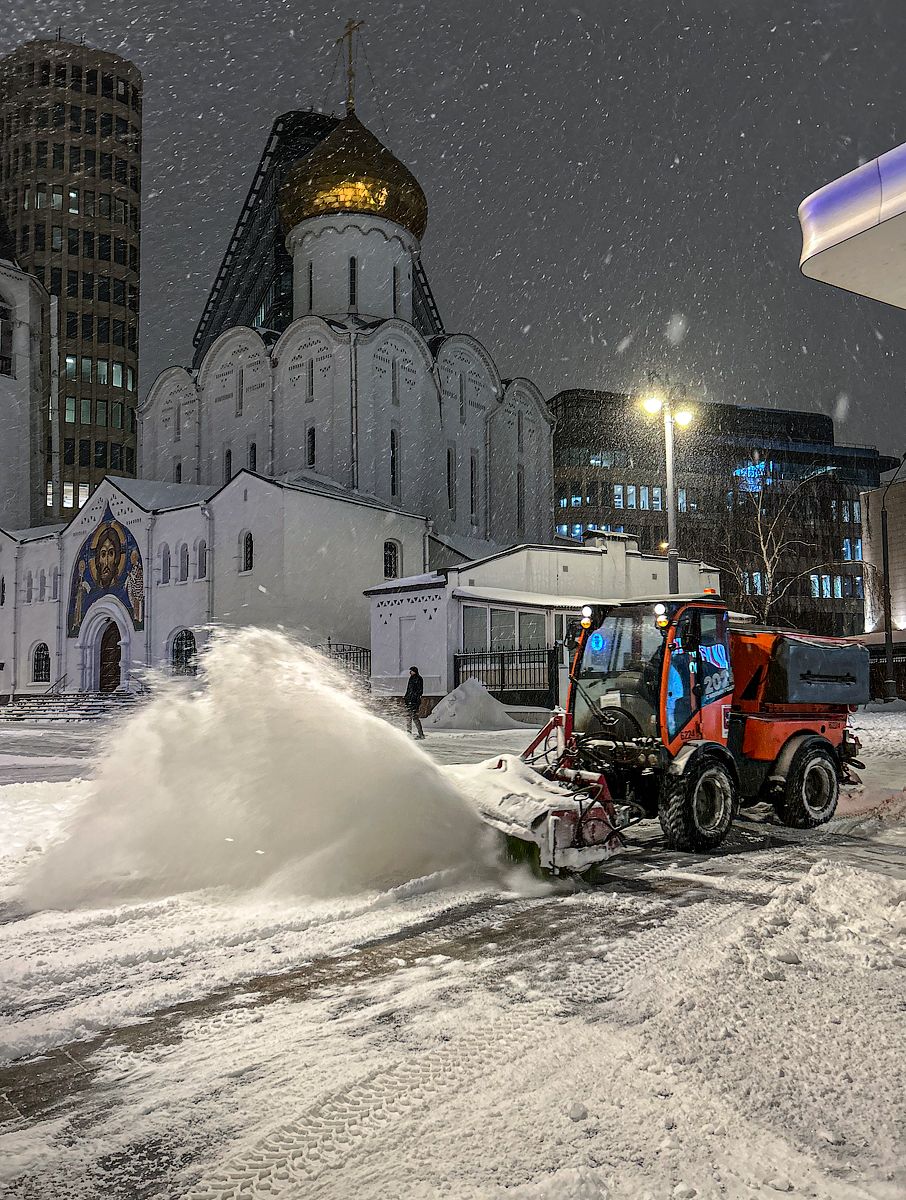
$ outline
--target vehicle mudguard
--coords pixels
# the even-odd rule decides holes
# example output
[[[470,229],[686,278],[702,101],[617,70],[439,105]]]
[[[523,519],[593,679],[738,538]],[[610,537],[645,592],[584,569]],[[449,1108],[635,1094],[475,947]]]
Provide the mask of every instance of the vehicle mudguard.
[[[829,750],[838,766],[838,776],[840,772],[840,762],[839,755],[835,747],[825,738],[820,735],[810,731],[804,731],[789,738],[782,748],[774,763],[769,775],[772,781],[785,781],[796,753],[805,742],[814,741],[821,743]]]
[[[728,769],[735,784],[740,785],[736,763],[732,755],[723,744],[707,741],[688,742],[671,761],[667,768],[667,773],[673,775],[682,775],[693,762],[697,762],[702,757],[710,757],[719,759]]]

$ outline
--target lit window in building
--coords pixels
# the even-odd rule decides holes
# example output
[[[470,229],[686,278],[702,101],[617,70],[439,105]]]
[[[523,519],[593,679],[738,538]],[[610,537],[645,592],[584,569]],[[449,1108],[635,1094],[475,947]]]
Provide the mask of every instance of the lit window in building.
[[[623,509],[624,505],[624,489],[622,484],[613,484],[613,506],[617,509]]]
[[[643,510],[648,510],[650,506],[649,492],[649,488],[646,484],[639,487],[639,508]]]
[[[627,485],[626,492],[626,507],[629,509],[636,509],[636,485]]]
[[[831,577],[827,574],[821,574],[821,594],[822,598],[831,598]]]
[[[845,523],[849,523],[851,518],[850,514],[851,510],[850,501],[844,500],[842,503],[842,519]]]
[[[857,561],[863,561],[863,551],[862,538],[857,536],[854,543],[854,549],[853,558]]]
[[[46,507],[51,508],[54,502],[54,489],[52,480],[47,480],[46,485],[46,490],[45,501]]]
[[[861,523],[861,502],[855,499],[852,503],[852,517],[854,523]]]
[[[677,494],[677,507],[679,512],[687,512],[687,492],[685,488],[679,488]]]
[[[66,396],[65,401],[65,423],[74,423],[76,419],[76,396]]]
[[[652,509],[655,511],[662,511],[662,488],[658,486],[654,486],[652,489]]]
[[[70,481],[63,482],[63,508],[72,508],[74,504],[74,484]]]
[[[80,508],[87,502],[89,495],[89,484],[86,482],[80,482],[78,486],[78,507]]]
[[[864,599],[864,592],[863,577],[861,574],[854,576],[854,588],[856,597],[860,599]]]
[[[843,539],[842,554],[843,561],[851,561],[852,557],[852,550],[851,539],[847,537]]]
[[[833,582],[833,594],[835,599],[842,599],[842,580],[840,575],[835,575]]]
[[[580,522],[572,525],[571,532],[572,537],[578,539],[582,539],[583,526]]]
[[[568,534],[568,526],[565,524],[560,524],[556,526],[556,531],[558,535],[567,536]]]
[[[811,598],[816,599],[820,598],[820,584],[819,575],[813,572],[810,576],[810,592]]]

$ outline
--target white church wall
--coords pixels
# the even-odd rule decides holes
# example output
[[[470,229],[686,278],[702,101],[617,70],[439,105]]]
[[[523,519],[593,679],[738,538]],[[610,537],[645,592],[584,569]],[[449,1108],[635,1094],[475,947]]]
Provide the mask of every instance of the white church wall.
[[[146,566],[145,638],[150,651],[146,655],[148,665],[156,669],[168,670],[172,665],[172,644],[177,633],[184,629],[191,630],[200,649],[206,639],[205,627],[208,622],[208,576],[212,559],[210,553],[205,554],[205,575],[198,578],[198,548],[201,541],[207,539],[207,524],[199,504],[188,507],[154,514],[153,525],[147,516],[144,523],[150,524],[152,555],[150,569]],[[168,556],[169,564],[166,580],[162,569]]]
[[[293,260],[294,292],[294,311],[298,316],[310,312],[328,316],[341,316],[351,312],[370,317],[390,318],[397,316],[411,322],[412,312],[411,284],[413,255],[419,250],[415,238],[395,223],[373,216],[349,214],[310,218],[296,226],[287,237],[287,249]],[[394,294],[394,266],[396,270],[396,289]]]
[[[423,340],[411,326],[399,321],[388,321],[372,334],[358,336],[356,344],[358,391],[358,472],[360,492],[412,511],[432,513],[436,503],[439,414],[436,389],[432,373],[433,360]],[[391,470],[391,446],[395,463]]]
[[[139,475],[144,478],[174,481],[178,472],[183,483],[198,482],[198,392],[194,381],[185,367],[170,367],[156,379],[140,409]],[[181,469],[176,471],[177,462]]]
[[[37,279],[5,260],[0,262],[0,309],[9,309],[9,319],[0,318],[0,405],[3,421],[3,435],[0,439],[0,525],[10,529],[27,528],[46,519],[45,493],[45,451],[43,435],[43,409],[49,396],[49,371],[48,344],[50,297]]]
[[[272,373],[269,354],[261,338],[254,330],[238,327],[224,333],[211,347],[198,373],[200,420],[199,482],[215,484],[225,481],[243,467],[249,466],[249,447],[255,443],[256,469],[266,469],[270,437]]]
[[[493,360],[477,340],[466,335],[455,335],[445,340],[438,351],[437,368],[443,415],[443,426],[439,480],[441,491],[439,529],[448,534],[480,539],[494,538],[495,515],[489,502],[491,462],[488,455],[488,424],[500,401],[502,382]],[[454,505],[450,505],[449,454],[455,455]],[[475,471],[473,488],[473,458]]]
[[[400,571],[422,572],[423,566],[425,523],[422,518],[354,502],[348,502],[287,490],[285,494],[285,618],[315,643],[331,640],[361,646],[369,646],[369,606],[363,592],[384,580],[384,544],[389,541],[396,544]]]
[[[60,597],[58,538],[52,535],[31,541],[19,547],[19,582],[17,599],[18,609],[15,676],[17,693],[32,694],[44,692],[64,674],[65,670],[58,630],[61,606]],[[35,679],[35,651],[40,644],[47,647],[50,661],[49,679]],[[53,597],[55,572],[57,599]]]
[[[349,374],[347,349],[321,318],[305,317],[291,324],[274,347],[274,464],[272,473],[276,475],[309,469],[342,485],[349,483]],[[315,429],[314,462],[310,468],[308,431],[311,427]]]

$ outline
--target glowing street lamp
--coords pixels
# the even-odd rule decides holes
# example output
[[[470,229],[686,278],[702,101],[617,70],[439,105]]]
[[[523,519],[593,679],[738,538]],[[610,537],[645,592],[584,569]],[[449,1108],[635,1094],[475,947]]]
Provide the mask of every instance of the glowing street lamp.
[[[654,391],[643,399],[642,406],[651,416],[662,412],[664,433],[666,477],[667,541],[661,544],[661,548],[666,550],[668,567],[668,590],[673,596],[679,592],[679,554],[677,544],[677,520],[674,459],[674,426],[689,427],[695,416],[689,409],[683,408],[674,411],[672,403],[672,389],[668,379],[664,379],[664,393]],[[650,383],[661,378],[653,370],[649,375]]]

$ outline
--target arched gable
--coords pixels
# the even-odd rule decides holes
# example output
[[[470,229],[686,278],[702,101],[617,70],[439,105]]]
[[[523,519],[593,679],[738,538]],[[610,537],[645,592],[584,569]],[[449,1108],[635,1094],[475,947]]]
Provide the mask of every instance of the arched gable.
[[[290,324],[274,345],[272,352],[275,373],[274,377],[275,387],[282,392],[307,386],[302,372],[307,372],[307,362],[314,359],[316,375],[325,378],[330,372],[334,354],[340,343],[340,338],[327,322],[317,316],[305,315]]]
[[[426,342],[411,324],[395,317],[383,321],[373,330],[359,337],[360,344],[368,346],[377,357],[384,343],[390,341],[407,349],[416,361],[420,361],[426,372],[433,373],[434,358]]]
[[[487,349],[475,338],[466,334],[457,334],[444,338],[436,348],[436,362],[439,372],[446,366],[456,364],[454,369],[459,369],[459,364],[465,360],[483,369],[490,384],[493,395],[499,399],[503,393],[503,383],[497,366]]]
[[[542,392],[532,381],[524,377],[517,377],[506,382],[505,389],[506,393],[512,391],[516,399],[517,403],[529,408],[533,408],[537,411],[539,418],[547,423],[549,427],[553,428],[555,421]]]
[[[210,388],[218,373],[223,371],[226,364],[232,368],[238,363],[248,359],[248,365],[270,364],[267,346],[258,332],[250,327],[238,326],[227,330],[216,339],[206,353],[197,374],[197,384],[200,392],[204,392]]]

